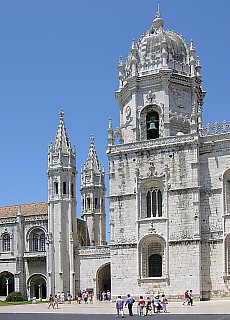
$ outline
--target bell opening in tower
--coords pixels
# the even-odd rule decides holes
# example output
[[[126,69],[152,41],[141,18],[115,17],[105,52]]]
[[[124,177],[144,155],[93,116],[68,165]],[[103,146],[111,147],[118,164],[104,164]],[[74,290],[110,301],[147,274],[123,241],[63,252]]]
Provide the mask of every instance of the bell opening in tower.
[[[146,122],[147,136],[147,140],[159,138],[159,114],[155,111],[151,112],[146,115]]]

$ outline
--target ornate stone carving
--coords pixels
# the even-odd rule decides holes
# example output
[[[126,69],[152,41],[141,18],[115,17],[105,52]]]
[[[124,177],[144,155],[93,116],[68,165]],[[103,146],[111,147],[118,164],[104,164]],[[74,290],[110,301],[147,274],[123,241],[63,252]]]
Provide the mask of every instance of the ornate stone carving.
[[[146,96],[145,103],[144,102],[145,107],[147,105],[158,103],[156,101],[155,93],[153,93],[152,94],[151,89]]]
[[[173,97],[175,104],[178,108],[183,108],[184,106],[184,95],[183,91],[181,91],[174,89],[173,92]]]
[[[151,234],[156,233],[156,228],[155,230],[153,222],[150,222],[150,224],[148,228],[148,233]]]
[[[220,124],[216,122],[212,126],[209,122],[205,127],[202,127],[201,131],[201,135],[205,136],[208,135],[212,135],[221,133],[225,133],[229,132],[230,123],[229,125],[225,120],[221,123],[223,124]]]
[[[192,135],[186,136],[181,136],[158,139],[145,141],[143,142],[139,142],[121,145],[117,145],[111,146],[107,149],[107,153],[118,153],[124,151],[142,149],[146,149],[156,147],[160,147],[167,146],[184,143],[189,143],[194,142],[194,136]]]

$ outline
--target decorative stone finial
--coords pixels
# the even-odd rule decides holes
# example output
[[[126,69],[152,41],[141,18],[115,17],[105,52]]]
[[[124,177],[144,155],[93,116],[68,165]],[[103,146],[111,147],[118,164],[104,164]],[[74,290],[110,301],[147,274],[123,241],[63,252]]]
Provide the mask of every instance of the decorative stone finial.
[[[123,60],[121,55],[119,58],[119,61],[118,66],[123,66]]]
[[[91,144],[92,145],[94,145],[94,138],[93,133],[90,138]]]
[[[152,25],[151,32],[153,33],[155,29],[163,28],[164,22],[162,18],[161,19],[160,9],[160,5],[158,1],[158,6],[156,15]]]
[[[62,108],[61,108],[59,113],[60,117],[60,120],[63,120],[64,116],[64,113]]]

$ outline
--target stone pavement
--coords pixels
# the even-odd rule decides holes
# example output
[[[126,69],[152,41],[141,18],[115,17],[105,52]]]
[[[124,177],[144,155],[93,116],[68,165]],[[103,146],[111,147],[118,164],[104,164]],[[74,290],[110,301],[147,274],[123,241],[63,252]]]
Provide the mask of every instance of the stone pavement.
[[[104,302],[94,301],[93,303],[83,304],[85,303],[77,304],[75,301],[70,304],[67,303],[61,304],[59,309],[47,309],[48,303],[22,305],[12,306],[0,306],[0,314],[3,313],[50,313],[73,314],[116,314],[115,306],[115,302],[103,301]],[[210,301],[195,301],[193,306],[183,306],[181,302],[171,302],[167,305],[168,313],[173,314],[230,314],[230,300],[212,300]],[[125,308],[125,314],[129,314],[127,308]],[[136,302],[134,308],[134,313],[136,313]]]

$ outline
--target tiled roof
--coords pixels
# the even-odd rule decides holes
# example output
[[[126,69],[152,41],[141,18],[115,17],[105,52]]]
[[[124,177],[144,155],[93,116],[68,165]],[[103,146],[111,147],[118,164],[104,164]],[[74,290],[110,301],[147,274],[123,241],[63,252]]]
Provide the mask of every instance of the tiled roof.
[[[20,211],[22,216],[27,216],[44,215],[48,214],[48,203],[46,202],[37,202],[39,203],[26,204],[10,206],[0,207],[0,218],[5,218],[16,217],[18,212]]]

